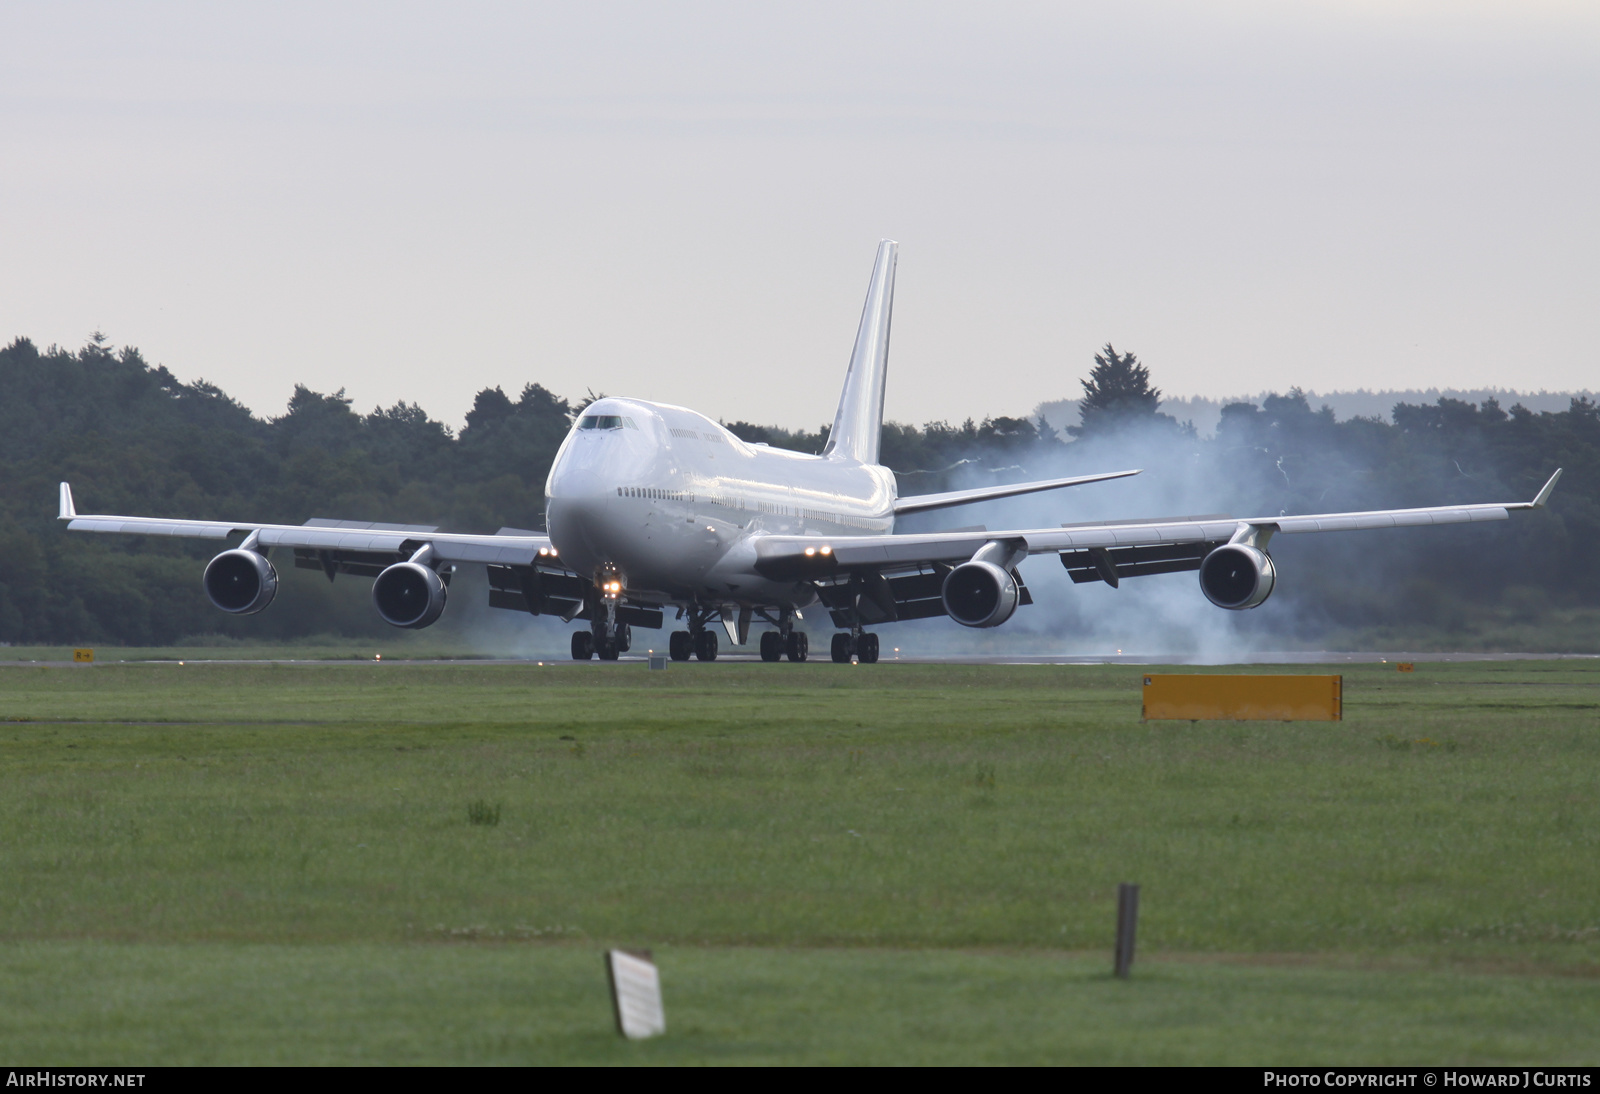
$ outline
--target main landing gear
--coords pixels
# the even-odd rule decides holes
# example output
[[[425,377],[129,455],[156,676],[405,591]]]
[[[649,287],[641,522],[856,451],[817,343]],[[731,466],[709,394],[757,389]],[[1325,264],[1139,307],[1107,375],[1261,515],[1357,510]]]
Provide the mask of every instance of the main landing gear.
[[[836,663],[849,663],[853,658],[863,664],[877,663],[879,656],[879,639],[877,634],[864,632],[840,632],[833,636],[831,650],[832,660]]]
[[[693,656],[702,661],[714,661],[718,655],[719,647],[718,637],[714,631],[701,629],[698,635],[692,631],[673,631],[669,638],[669,653],[672,659],[678,661],[687,661]]]
[[[760,641],[760,653],[763,661],[776,662],[782,659],[786,654],[791,662],[801,662],[807,659],[809,651],[809,643],[808,636],[804,631],[792,630],[786,640],[781,632],[773,631],[763,632]]]
[[[719,642],[716,632],[706,626],[707,622],[721,617],[717,609],[694,605],[685,610],[689,630],[672,632],[669,638],[669,653],[672,660],[687,661],[693,656],[704,662],[714,661],[718,656]]]
[[[764,616],[770,621],[775,622],[779,629],[762,633],[760,640],[760,654],[763,661],[777,663],[786,653],[790,662],[802,662],[807,659],[809,651],[809,639],[805,631],[794,628],[794,613],[792,609],[783,609],[775,621],[769,616]]]

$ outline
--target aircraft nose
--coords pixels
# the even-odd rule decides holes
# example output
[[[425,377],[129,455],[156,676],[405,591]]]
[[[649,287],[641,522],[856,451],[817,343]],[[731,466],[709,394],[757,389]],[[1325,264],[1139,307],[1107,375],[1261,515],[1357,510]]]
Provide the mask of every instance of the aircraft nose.
[[[608,527],[605,498],[592,494],[581,496],[568,495],[548,497],[546,507],[546,526],[554,544],[567,564],[586,569],[602,560],[604,553],[605,532]]]
[[[601,498],[613,492],[613,485],[593,469],[578,467],[562,470],[551,478],[550,498],[577,501]]]

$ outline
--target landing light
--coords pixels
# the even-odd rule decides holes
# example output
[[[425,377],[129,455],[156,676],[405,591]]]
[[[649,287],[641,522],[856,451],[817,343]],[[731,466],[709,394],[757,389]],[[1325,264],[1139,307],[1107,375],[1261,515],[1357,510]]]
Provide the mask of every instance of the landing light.
[[[808,547],[804,549],[804,554],[808,557],[814,556],[816,553],[816,549],[812,547]]]
[[[831,546],[825,546],[820,549],[820,553],[825,556],[830,555],[831,553]]]

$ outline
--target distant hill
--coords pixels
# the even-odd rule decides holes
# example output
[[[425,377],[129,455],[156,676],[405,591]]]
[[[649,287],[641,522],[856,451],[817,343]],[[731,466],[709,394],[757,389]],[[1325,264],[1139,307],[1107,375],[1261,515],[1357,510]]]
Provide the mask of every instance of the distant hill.
[[[1588,390],[1572,392],[1519,392],[1508,389],[1430,389],[1370,391],[1364,389],[1321,394],[1307,390],[1304,395],[1313,409],[1330,406],[1339,420],[1361,417],[1377,418],[1392,424],[1392,409],[1396,404],[1433,405],[1441,396],[1479,405],[1488,398],[1497,399],[1504,410],[1519,403],[1533,412],[1566,412],[1573,397],[1585,396],[1594,399],[1597,393]],[[1212,436],[1220,419],[1221,408],[1229,403],[1248,402],[1260,406],[1268,391],[1257,394],[1220,398],[1191,397],[1162,399],[1160,410],[1181,422],[1192,421],[1200,436]],[[1079,423],[1078,399],[1062,399],[1039,404],[1034,411],[1035,417],[1043,417],[1057,432]]]

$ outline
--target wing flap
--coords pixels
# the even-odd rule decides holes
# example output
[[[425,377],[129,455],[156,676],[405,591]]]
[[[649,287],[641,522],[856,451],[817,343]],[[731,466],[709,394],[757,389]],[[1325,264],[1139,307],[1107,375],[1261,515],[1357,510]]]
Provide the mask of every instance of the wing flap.
[[[1119,579],[1198,570],[1206,554],[1227,539],[1187,543],[1110,549],[1102,551],[1112,568],[1111,575]],[[1058,556],[1075,584],[1106,580],[1106,574],[1095,558],[1101,549],[1063,552]]]
[[[357,576],[376,577],[382,570],[406,557],[405,553],[397,551],[375,552],[360,552],[307,548],[294,548],[294,565],[298,568],[321,570],[332,580],[337,573]]]
[[[944,580],[951,567],[936,564],[922,566],[910,572],[845,572],[814,583],[819,597],[837,627],[850,627],[852,609],[859,612],[862,624],[873,625],[889,622],[941,617],[947,614],[942,597]],[[1020,607],[1031,605],[1035,602],[1020,572],[1014,568],[1011,573],[1018,586]]]

